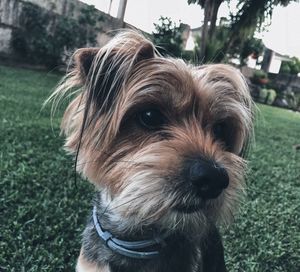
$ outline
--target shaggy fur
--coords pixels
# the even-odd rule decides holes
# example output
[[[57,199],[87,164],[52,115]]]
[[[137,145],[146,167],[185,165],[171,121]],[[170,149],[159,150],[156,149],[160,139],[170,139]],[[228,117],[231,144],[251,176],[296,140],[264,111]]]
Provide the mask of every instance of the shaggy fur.
[[[118,35],[102,48],[79,49],[75,54],[73,69],[66,76],[50,99],[54,101],[54,109],[63,96],[76,96],[66,109],[62,123],[62,130],[66,136],[66,149],[76,156],[77,171],[93,183],[98,191],[95,202],[99,211],[98,217],[105,228],[110,230],[116,237],[127,239],[144,239],[151,238],[154,232],[167,234],[166,247],[158,260],[134,260],[111,252],[97,236],[93,224],[89,222],[83,236],[83,244],[77,267],[78,271],[142,272],[175,271],[185,272],[200,271],[225,271],[222,242],[214,225],[218,222],[230,222],[244,189],[245,162],[243,158],[252,133],[253,113],[253,104],[243,77],[239,71],[230,66],[221,64],[196,67],[188,65],[179,59],[161,57],[156,51],[151,42],[135,32],[125,32]],[[186,172],[190,164],[200,160],[222,168],[228,175],[229,185],[216,197],[206,199],[196,195]],[[158,113],[163,120],[154,128],[145,126],[142,116],[148,111]]]

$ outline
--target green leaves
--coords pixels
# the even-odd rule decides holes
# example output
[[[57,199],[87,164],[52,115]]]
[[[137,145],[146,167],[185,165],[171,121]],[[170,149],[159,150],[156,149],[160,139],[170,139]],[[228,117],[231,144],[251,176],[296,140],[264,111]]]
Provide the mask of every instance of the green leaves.
[[[97,10],[92,6],[88,6],[82,9],[80,14],[78,20],[64,16],[58,15],[50,11],[45,10],[37,5],[27,2],[23,2],[20,18],[20,27],[13,30],[12,37],[12,46],[14,50],[23,60],[32,64],[43,64],[50,68],[54,68],[59,65],[63,65],[68,54],[76,48],[86,46],[87,44],[91,46],[96,44],[96,38],[99,28],[95,27],[96,23],[102,20],[97,14]]]
[[[290,60],[292,61],[284,61],[281,63],[280,72],[281,73],[285,74],[298,75],[296,74],[300,73],[300,60],[298,58],[294,57]]]
[[[176,57],[180,57],[182,53],[183,49],[183,43],[182,34],[183,30],[181,26],[176,26],[176,25],[170,18],[161,16],[159,19],[159,23],[158,24],[154,24],[155,28],[155,32],[153,34],[154,42],[161,54],[174,56]]]

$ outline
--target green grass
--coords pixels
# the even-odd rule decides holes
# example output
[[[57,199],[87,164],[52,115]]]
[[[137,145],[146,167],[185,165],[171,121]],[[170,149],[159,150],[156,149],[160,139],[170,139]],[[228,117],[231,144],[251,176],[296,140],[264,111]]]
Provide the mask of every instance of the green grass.
[[[41,112],[41,105],[59,79],[60,75],[0,66],[0,191],[0,271],[73,271],[77,256],[79,252],[81,235],[90,207],[93,190],[89,184],[80,180],[75,187],[71,158],[66,156],[62,148],[63,141],[59,136],[59,119],[54,119],[52,129],[49,116],[49,108]],[[300,114],[266,106],[260,106],[261,117],[256,130],[256,144],[251,155],[248,196],[234,224],[224,231],[224,243],[229,271],[274,271],[300,272],[300,152],[293,149],[293,145],[300,144]]]
[[[300,151],[296,151],[292,146],[300,143],[300,114],[260,104],[260,115],[256,128],[256,144],[249,158],[251,169],[248,180],[248,196],[233,227],[228,229],[224,238],[225,242],[227,262],[232,271],[276,271],[293,272],[300,271]]]

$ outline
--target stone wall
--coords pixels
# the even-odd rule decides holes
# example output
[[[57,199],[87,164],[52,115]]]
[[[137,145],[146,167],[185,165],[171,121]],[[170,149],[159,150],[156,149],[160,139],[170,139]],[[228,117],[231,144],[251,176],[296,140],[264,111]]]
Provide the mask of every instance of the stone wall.
[[[0,3],[0,53],[10,53],[10,43],[12,30],[14,27],[18,27],[18,18],[20,10],[20,4],[18,1],[14,0],[1,0]]]
[[[0,55],[8,57],[12,56],[12,51],[10,45],[12,34],[12,30],[19,27],[19,18],[22,8],[23,2],[30,2],[39,6],[45,9],[63,16],[71,17],[76,19],[79,15],[82,8],[88,5],[77,0],[0,0]],[[127,23],[124,23],[118,19],[100,11],[98,11],[100,16],[104,19],[100,22],[98,26],[101,30],[97,36],[97,42],[100,47],[107,42],[111,37],[113,35],[112,30],[116,30],[124,27],[129,28],[135,28]]]
[[[295,75],[278,74],[272,73],[268,73],[268,77],[271,81],[275,88],[278,92],[284,91],[288,88],[294,92],[295,93],[300,93],[300,77]],[[253,77],[254,73],[256,70],[249,67],[244,66],[241,70],[244,76],[249,79]]]
[[[276,87],[277,85],[277,87],[279,91],[283,91],[287,89],[288,88],[295,93],[299,93],[300,95],[300,77],[295,75],[280,74],[268,73],[268,75],[269,79],[273,82]]]

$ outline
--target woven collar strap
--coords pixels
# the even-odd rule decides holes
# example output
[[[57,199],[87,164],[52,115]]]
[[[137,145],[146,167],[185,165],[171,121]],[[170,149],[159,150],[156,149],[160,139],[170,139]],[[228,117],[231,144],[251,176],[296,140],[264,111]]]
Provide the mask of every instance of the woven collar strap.
[[[164,240],[159,237],[153,239],[137,241],[126,241],[115,238],[109,231],[103,230],[98,219],[97,214],[97,209],[95,205],[93,208],[93,222],[97,232],[99,236],[105,243],[108,248],[115,252],[120,254],[131,258],[142,259],[150,259],[155,258],[159,256],[159,250],[149,251],[142,251],[146,249],[146,248],[156,246],[160,247],[164,245]]]

